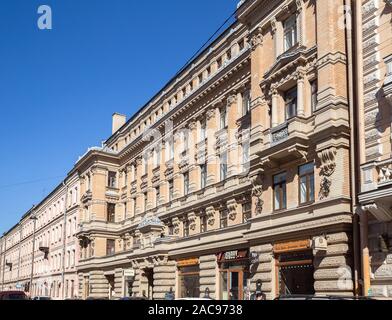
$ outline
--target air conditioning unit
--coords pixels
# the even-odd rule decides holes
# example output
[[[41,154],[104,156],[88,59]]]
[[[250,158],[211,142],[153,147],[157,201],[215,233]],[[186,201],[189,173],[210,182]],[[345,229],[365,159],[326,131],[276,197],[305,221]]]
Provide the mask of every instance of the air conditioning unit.
[[[326,238],[324,237],[316,237],[313,239],[313,243],[312,247],[315,254],[321,252],[326,252],[328,247],[328,243]]]

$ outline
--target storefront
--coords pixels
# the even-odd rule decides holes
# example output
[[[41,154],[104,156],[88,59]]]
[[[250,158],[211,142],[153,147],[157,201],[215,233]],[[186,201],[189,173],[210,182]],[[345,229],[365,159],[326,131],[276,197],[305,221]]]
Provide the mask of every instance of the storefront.
[[[246,297],[246,293],[248,285],[249,271],[250,262],[249,257],[249,249],[244,249],[242,250],[237,250],[219,253],[217,259],[219,267],[220,279],[220,300],[244,300]]]
[[[177,261],[179,290],[178,294],[180,298],[200,298],[200,275],[199,258],[192,258],[190,259],[179,260]]]
[[[310,240],[302,240],[300,241],[295,241],[276,244],[274,247],[274,251],[277,271],[277,291],[279,295],[312,295],[315,293],[314,284],[314,268],[313,259],[314,259]]]

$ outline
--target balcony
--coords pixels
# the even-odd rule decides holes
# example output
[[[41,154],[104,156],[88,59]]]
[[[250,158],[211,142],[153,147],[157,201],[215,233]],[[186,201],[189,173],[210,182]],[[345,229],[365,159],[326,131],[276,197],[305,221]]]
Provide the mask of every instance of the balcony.
[[[387,222],[392,221],[392,158],[384,161],[370,163],[362,167],[363,181],[361,191],[362,192],[359,196],[359,200],[362,205],[363,210],[371,212],[378,221]]]
[[[39,251],[43,252],[45,256],[45,259],[48,259],[49,249],[49,244],[45,241],[41,241],[39,244]]]
[[[264,131],[263,136],[264,146],[258,154],[262,160],[262,161],[271,162],[278,164],[291,161],[306,156],[309,145],[310,137],[314,129],[313,118],[306,119],[296,117],[276,127]]]

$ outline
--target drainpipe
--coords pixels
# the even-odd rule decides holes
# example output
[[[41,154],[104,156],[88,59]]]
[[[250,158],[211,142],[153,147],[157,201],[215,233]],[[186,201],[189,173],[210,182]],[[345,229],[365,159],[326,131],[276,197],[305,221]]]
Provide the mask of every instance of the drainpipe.
[[[63,226],[64,224],[63,233],[63,247],[62,276],[62,298],[64,301],[65,297],[65,266],[66,258],[65,260],[66,250],[66,236],[67,218],[67,214],[68,194],[68,184],[67,186],[64,180],[63,185],[65,188],[64,210],[64,219]]]
[[[20,234],[19,245],[18,262],[17,280],[17,284],[20,284],[20,272],[21,258],[21,254],[22,238],[22,225],[23,224],[19,223],[19,229],[20,227],[19,234]]]
[[[362,1],[355,1],[355,31],[356,71],[355,69],[356,87],[357,117],[356,119],[358,132],[357,133],[357,143],[359,147],[358,150],[359,164],[357,167],[360,171],[360,165],[366,163],[366,158],[364,142],[365,141],[364,109],[364,101],[363,99],[364,95],[363,72],[363,36],[362,5]],[[361,254],[362,278],[362,284],[363,286],[362,295],[368,297],[371,286],[370,275],[370,263],[368,241],[368,212],[359,209],[358,211],[360,216],[360,250]],[[361,182],[361,176],[360,173],[358,181]]]
[[[359,288],[359,276],[360,260],[358,256],[359,250],[359,233],[357,207],[358,206],[357,199],[357,194],[358,186],[357,182],[358,172],[358,165],[356,137],[356,127],[355,100],[354,87],[355,89],[354,76],[354,67],[353,42],[354,40],[352,35],[353,29],[353,21],[352,16],[353,12],[351,4],[351,0],[344,0],[346,21],[351,21],[351,26],[347,24],[345,29],[346,33],[347,66],[348,86],[349,109],[350,125],[350,165],[351,197],[352,201],[351,206],[351,211],[353,215],[352,231],[353,235],[354,281],[354,293],[357,297],[360,291]]]

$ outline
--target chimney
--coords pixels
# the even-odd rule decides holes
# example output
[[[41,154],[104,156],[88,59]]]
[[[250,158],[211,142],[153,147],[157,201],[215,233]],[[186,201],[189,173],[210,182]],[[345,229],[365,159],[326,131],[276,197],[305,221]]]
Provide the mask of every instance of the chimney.
[[[126,116],[118,113],[114,113],[112,117],[112,134],[116,133],[126,122]]]

